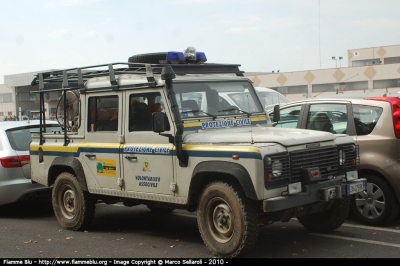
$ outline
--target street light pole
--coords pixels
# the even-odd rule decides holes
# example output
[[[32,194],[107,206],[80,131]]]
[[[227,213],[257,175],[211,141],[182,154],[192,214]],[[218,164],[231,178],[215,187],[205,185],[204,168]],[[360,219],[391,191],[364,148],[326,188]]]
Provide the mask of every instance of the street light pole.
[[[337,75],[338,70],[335,71],[336,87],[336,94],[338,94],[339,87],[340,85],[338,84]],[[340,67],[341,69],[341,60],[344,58],[341,56],[340,55],[338,59],[335,58],[337,57],[333,56],[332,55],[332,60],[335,60],[336,64],[336,69],[337,67],[337,59],[338,61],[339,59]]]
[[[332,55],[332,60],[335,60],[336,62],[336,69],[337,67],[337,59],[338,61],[339,59],[340,67],[341,69],[341,60],[344,58],[341,56],[340,55],[338,59],[335,58],[337,57],[333,56]]]

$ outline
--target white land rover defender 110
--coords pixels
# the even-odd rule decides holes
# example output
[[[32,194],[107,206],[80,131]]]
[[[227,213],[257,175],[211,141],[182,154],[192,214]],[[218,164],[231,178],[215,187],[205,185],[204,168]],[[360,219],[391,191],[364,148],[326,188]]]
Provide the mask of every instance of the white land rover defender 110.
[[[358,148],[350,136],[298,129],[274,128],[259,99],[250,80],[244,77],[239,65],[206,63],[205,53],[169,52],[137,55],[129,58],[129,63],[117,63],[72,69],[38,74],[33,83],[38,85],[42,126],[45,124],[44,94],[57,90],[63,93],[58,104],[57,119],[64,130],[50,134],[41,131],[33,137],[30,147],[32,181],[48,186],[53,186],[52,201],[55,214],[62,227],[71,230],[86,230],[94,217],[96,202],[111,204],[121,202],[126,206],[145,205],[153,212],[166,213],[179,209],[196,212],[199,230],[204,243],[213,254],[222,257],[237,257],[252,249],[257,241],[260,224],[289,221],[294,216],[307,230],[330,231],[339,228],[344,222],[349,211],[349,196],[365,189],[365,180],[358,179],[356,166],[359,162]],[[218,94],[238,93],[248,91],[241,106],[227,105]]]

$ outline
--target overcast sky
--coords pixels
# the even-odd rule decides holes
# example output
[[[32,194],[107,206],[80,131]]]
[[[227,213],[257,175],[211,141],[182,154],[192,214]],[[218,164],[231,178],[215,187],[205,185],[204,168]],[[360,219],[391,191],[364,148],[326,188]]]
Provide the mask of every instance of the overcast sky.
[[[234,63],[241,64],[241,69],[247,72],[294,71],[337,67],[331,56],[344,56],[340,66],[347,66],[347,50],[351,49],[395,45],[400,44],[400,1],[395,0],[221,0],[13,0],[0,0],[0,84],[4,83],[3,75],[16,74],[51,69],[70,68],[117,62],[127,62],[129,56],[136,54],[171,51],[181,51],[188,46],[193,46],[199,51],[204,51],[210,63]]]

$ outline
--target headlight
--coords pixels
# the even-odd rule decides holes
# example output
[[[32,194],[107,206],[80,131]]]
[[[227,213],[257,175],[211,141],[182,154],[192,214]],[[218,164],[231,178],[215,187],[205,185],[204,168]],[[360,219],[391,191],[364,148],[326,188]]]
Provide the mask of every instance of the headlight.
[[[283,165],[281,161],[279,160],[275,160],[274,162],[273,160],[272,167],[272,173],[274,177],[279,177],[282,173],[283,169]]]
[[[280,187],[286,187],[290,182],[290,172],[289,153],[285,152],[278,153],[264,156],[263,160],[264,164],[264,184],[266,189],[272,189]]]

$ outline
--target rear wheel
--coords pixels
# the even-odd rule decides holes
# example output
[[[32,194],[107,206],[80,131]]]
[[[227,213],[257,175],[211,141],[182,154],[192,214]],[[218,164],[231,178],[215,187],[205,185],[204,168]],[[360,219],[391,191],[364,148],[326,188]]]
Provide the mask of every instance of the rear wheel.
[[[71,230],[83,230],[90,226],[93,219],[95,211],[95,203],[90,194],[80,188],[79,184],[75,176],[68,172],[64,172],[59,175],[56,180],[53,189],[52,198],[53,210],[59,222],[63,228]]]
[[[365,224],[374,226],[381,225],[385,225],[393,222],[399,213],[398,203],[395,195],[389,184],[381,177],[374,175],[362,176],[367,179],[367,190],[357,194],[352,198],[351,207],[353,215],[360,221]]]
[[[198,204],[197,215],[198,225],[201,236],[208,249],[215,255],[223,257],[232,258],[236,257],[247,252],[253,248],[257,240],[259,231],[258,224],[258,217],[255,209],[246,197],[241,189],[236,186],[220,181],[216,181],[207,185],[200,196],[200,200]]]
[[[298,217],[298,221],[307,229],[311,231],[320,232],[329,232],[334,230],[340,227],[345,221],[348,216],[350,208],[350,198],[346,196],[344,198],[335,200],[332,206],[327,210],[320,212],[304,216]]]

